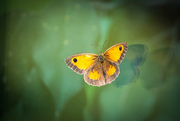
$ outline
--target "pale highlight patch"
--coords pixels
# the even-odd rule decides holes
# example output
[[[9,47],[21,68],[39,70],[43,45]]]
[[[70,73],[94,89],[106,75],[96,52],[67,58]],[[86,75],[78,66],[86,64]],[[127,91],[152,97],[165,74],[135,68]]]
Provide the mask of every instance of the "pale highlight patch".
[[[67,46],[68,44],[69,46],[69,41],[67,40],[65,40],[64,39],[63,44]]]
[[[70,16],[69,15],[65,15],[64,17],[64,21],[69,21],[70,20]]]
[[[54,26],[53,29],[53,31],[57,32],[58,30],[59,32],[59,27],[58,26]]]
[[[81,8],[80,4],[75,4],[74,8],[75,6],[75,9],[79,10]]]
[[[8,52],[8,56],[10,59],[13,55],[13,52],[11,51]]]
[[[42,27],[46,29],[49,29],[50,27],[50,25],[46,22],[42,22]]]
[[[98,29],[99,28],[95,25],[94,25],[91,27],[92,31],[97,31]]]

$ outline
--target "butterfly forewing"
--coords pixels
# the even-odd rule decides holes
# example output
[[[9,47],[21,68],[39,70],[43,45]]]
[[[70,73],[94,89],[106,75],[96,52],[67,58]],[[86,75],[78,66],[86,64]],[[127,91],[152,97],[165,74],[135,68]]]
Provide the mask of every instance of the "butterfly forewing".
[[[66,58],[65,62],[68,66],[70,68],[74,71],[79,74],[83,74],[85,70],[86,70],[92,66],[94,65],[97,60],[97,56],[98,57],[96,54],[86,53],[79,53],[81,54],[76,54],[67,58]]]
[[[104,54],[106,59],[112,62],[114,62],[120,64],[124,57],[126,53],[128,47],[127,43],[126,43],[122,42],[124,43],[119,43],[113,46],[106,50]]]

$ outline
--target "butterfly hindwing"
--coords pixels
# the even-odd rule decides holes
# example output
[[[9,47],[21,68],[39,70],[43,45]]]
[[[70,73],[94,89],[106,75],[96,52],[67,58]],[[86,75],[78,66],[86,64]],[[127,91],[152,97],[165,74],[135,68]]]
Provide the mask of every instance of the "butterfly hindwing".
[[[94,65],[97,60],[97,56],[96,54],[86,53],[79,53],[81,54],[76,54],[71,56],[67,58],[66,58],[65,62],[68,66],[70,68],[74,71],[79,74],[83,74],[85,70],[86,70],[92,66]]]
[[[85,82],[89,84],[90,85],[97,86],[101,86],[106,84],[105,81],[105,80],[102,68],[102,64],[98,63],[97,63],[85,72],[84,77]]]
[[[119,72],[119,68],[117,64],[114,64],[110,62],[106,61],[105,60],[103,64],[99,63],[97,63],[92,67],[87,70],[87,72],[85,72],[84,77],[85,82],[89,84],[89,85],[98,86],[102,86],[107,84],[110,83],[115,80],[116,77],[118,77],[120,70]]]
[[[105,51],[104,56],[105,54],[106,59],[112,62],[114,62],[118,64],[120,64],[124,57],[126,53],[128,47],[127,43],[123,43],[125,42],[116,44]]]
[[[118,65],[114,63],[112,63],[108,61],[104,61],[103,66],[104,74],[106,82],[106,84],[110,83],[115,80],[116,76],[117,78],[119,74],[120,73]]]

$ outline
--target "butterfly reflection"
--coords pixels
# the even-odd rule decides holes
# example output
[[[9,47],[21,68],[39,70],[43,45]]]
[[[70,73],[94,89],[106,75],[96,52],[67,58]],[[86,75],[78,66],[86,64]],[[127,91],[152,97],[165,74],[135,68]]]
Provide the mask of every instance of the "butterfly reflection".
[[[120,75],[113,83],[114,86],[118,87],[124,85],[126,85],[134,81],[138,78],[140,74],[139,69],[138,67],[142,65],[144,62],[144,61],[146,58],[148,47],[146,45],[140,44],[136,44],[132,45],[129,45],[128,52],[126,53],[126,57],[125,57],[123,62],[120,65]]]

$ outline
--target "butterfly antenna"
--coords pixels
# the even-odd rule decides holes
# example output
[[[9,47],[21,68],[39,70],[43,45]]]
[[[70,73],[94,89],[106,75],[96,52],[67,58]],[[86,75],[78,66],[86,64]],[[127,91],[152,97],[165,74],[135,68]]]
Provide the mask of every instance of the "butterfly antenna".
[[[97,45],[92,44],[90,45],[96,47],[96,50],[100,51],[99,50],[99,49]]]
[[[107,41],[108,39],[109,41],[109,38],[104,41],[106,42],[104,42],[100,52],[102,53],[103,47],[104,49],[105,44]]]

